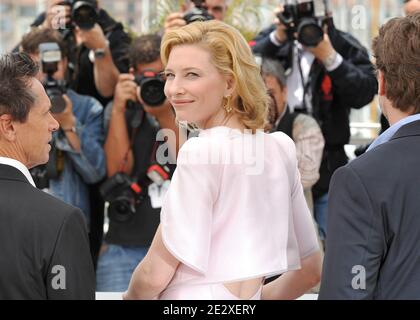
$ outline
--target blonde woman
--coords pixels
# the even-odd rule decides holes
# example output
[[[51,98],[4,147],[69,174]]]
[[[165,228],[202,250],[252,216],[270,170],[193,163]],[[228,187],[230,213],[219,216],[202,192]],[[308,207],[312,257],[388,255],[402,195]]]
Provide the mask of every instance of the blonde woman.
[[[188,140],[179,151],[177,167],[161,212],[161,223],[147,256],[138,266],[133,274],[125,299],[235,299],[296,298],[319,281],[320,273],[319,249],[311,216],[307,207],[300,182],[294,144],[284,133],[263,134],[269,100],[259,69],[245,40],[237,30],[219,21],[193,23],[165,34],[162,43],[161,53],[166,77],[165,94],[173,106],[178,120],[192,123],[201,129],[199,136]],[[264,278],[279,274],[283,276],[263,288]],[[256,150],[251,157],[246,157],[250,150]]]

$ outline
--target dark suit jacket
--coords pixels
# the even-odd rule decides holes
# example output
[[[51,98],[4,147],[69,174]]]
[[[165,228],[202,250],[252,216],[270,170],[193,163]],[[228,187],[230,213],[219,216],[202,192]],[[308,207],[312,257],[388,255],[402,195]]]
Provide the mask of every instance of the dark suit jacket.
[[[21,172],[12,166],[0,165],[0,300],[5,299],[95,299],[95,276],[89,248],[86,224],[80,210],[65,203],[33,187]]]
[[[337,171],[334,175],[331,183],[328,214],[326,251],[319,299],[420,299],[420,121],[415,121],[400,128],[389,142],[378,146]]]

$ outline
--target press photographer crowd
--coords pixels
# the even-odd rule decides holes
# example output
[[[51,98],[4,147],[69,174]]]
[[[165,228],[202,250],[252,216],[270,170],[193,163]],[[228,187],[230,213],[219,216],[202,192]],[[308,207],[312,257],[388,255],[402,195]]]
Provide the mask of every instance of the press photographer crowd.
[[[418,251],[420,216],[420,81],[420,0],[400,1],[405,16],[392,18],[380,27],[379,34],[371,39],[372,48],[366,48],[351,34],[337,29],[328,0],[278,0],[272,24],[249,42],[236,28],[226,22],[231,3],[227,0],[186,1],[180,12],[168,13],[159,32],[136,36],[101,7],[101,0],[46,0],[46,10],[36,18],[14,50],[0,57],[0,299],[94,299],[98,292],[116,292],[121,299],[208,300],[273,300],[296,299],[307,293],[324,300],[361,299],[420,299],[420,256]],[[350,162],[345,147],[351,142],[350,114],[353,109],[368,108],[377,95],[381,113],[381,133],[370,144],[357,148],[355,159]]]

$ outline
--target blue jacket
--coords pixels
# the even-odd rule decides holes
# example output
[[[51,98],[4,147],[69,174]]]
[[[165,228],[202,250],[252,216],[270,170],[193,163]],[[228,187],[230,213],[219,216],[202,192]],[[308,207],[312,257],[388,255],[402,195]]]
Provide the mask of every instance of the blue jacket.
[[[49,192],[55,196],[72,205],[81,209],[89,222],[90,207],[89,202],[88,184],[92,184],[100,181],[106,175],[106,167],[105,156],[103,148],[104,139],[103,124],[103,107],[97,100],[89,96],[80,95],[71,90],[66,93],[73,104],[73,112],[76,119],[76,131],[81,142],[81,153],[75,152],[70,145],[64,133],[61,131],[54,132],[54,137],[57,149],[65,152],[64,161],[64,168],[59,178],[49,181]]]

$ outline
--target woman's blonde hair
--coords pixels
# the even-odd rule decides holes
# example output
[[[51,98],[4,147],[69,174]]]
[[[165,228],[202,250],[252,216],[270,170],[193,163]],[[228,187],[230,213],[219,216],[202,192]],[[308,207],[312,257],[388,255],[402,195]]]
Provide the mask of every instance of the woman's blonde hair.
[[[184,45],[196,44],[209,51],[211,55],[212,61],[221,74],[230,76],[234,79],[235,85],[235,90],[231,100],[231,106],[234,112],[238,114],[240,120],[245,127],[254,131],[257,129],[264,129],[267,119],[269,99],[266,88],[260,73],[260,67],[258,66],[246,41],[239,31],[232,27],[222,22],[215,20],[203,22],[195,22],[174,30],[167,32],[163,38],[161,48],[161,59],[166,66],[171,51],[175,46]]]

